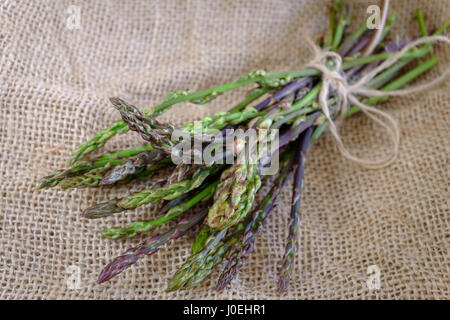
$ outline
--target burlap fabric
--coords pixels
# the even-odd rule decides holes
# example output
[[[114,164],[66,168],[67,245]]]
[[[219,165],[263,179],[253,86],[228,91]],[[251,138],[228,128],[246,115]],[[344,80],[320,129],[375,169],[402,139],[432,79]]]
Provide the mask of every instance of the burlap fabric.
[[[0,46],[0,99],[1,103],[0,152],[1,189],[0,208],[0,297],[4,299],[176,299],[281,298],[276,292],[277,273],[285,242],[291,192],[288,187],[283,193],[264,233],[259,236],[255,251],[230,289],[218,294],[214,289],[217,271],[200,286],[184,292],[164,293],[167,281],[188,255],[194,232],[179,239],[106,284],[96,285],[95,280],[105,263],[145,237],[115,241],[101,238],[99,231],[108,226],[124,226],[137,219],[156,217],[155,207],[148,206],[103,220],[86,221],[79,214],[87,206],[137,190],[140,186],[62,191],[55,189],[35,191],[38,178],[64,166],[74,147],[119,117],[106,98],[117,95],[143,108],[159,102],[166,92],[177,89],[200,89],[230,81],[249,70],[262,68],[272,71],[294,69],[306,62],[311,53],[303,42],[301,31],[317,38],[327,27],[327,1],[73,1],[31,1],[21,2],[2,0],[0,4],[1,13]],[[307,161],[299,251],[289,292],[283,299],[331,298],[346,299],[369,298],[449,298],[449,121],[450,86],[447,82],[432,90],[414,96],[393,98],[382,106],[398,119],[402,134],[400,156],[391,167],[375,171],[364,169],[342,158],[336,150],[331,137],[324,137],[312,150]],[[391,11],[399,15],[394,30],[400,39],[418,33],[412,14],[417,7],[423,8],[429,28],[439,26],[450,14],[449,1],[430,1],[391,1]],[[386,138],[380,130],[362,115],[357,115],[340,128],[344,141],[361,156],[378,156],[386,152]],[[162,118],[181,123],[233,106],[246,91],[238,90],[203,106],[184,104],[175,107]],[[440,59],[439,65],[419,81],[426,81],[450,66],[450,48],[438,45],[434,52]],[[110,142],[105,149],[110,150],[141,143],[137,135],[131,133]],[[373,265],[380,269],[380,290],[369,290],[367,269]],[[72,265],[81,271],[81,288],[71,290],[67,285]],[[80,8],[80,29],[67,28],[71,4]],[[368,1],[354,1],[357,25],[365,18]]]

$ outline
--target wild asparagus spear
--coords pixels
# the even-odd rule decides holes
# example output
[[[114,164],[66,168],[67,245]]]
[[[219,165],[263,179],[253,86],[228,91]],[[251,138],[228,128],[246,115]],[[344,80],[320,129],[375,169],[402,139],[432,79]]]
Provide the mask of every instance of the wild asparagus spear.
[[[151,255],[158,251],[162,245],[173,239],[175,239],[185,234],[185,232],[195,225],[202,221],[206,214],[206,210],[203,210],[189,217],[185,217],[178,222],[176,226],[164,234],[155,236],[135,247],[129,249],[122,255],[116,258],[103,269],[98,278],[97,282],[100,283],[107,281],[125,270],[138,261],[138,259],[144,255]]]
[[[344,29],[351,23],[352,19],[352,15],[350,7],[345,5],[343,1],[338,0],[334,2],[335,10],[338,14],[338,18],[336,27],[331,46],[331,50],[336,51],[340,44],[344,33]]]
[[[94,169],[104,168],[108,168],[115,165],[119,164],[125,161],[129,158],[144,151],[152,150],[153,148],[149,145],[144,145],[144,146],[133,148],[111,153],[108,153],[96,158],[97,159],[83,161],[79,162],[75,165],[68,169],[56,171],[50,175],[42,178],[40,184],[37,188],[42,188],[51,187],[55,186],[65,179],[80,175]]]
[[[167,222],[182,214],[188,210],[193,206],[201,201],[205,200],[212,196],[217,185],[219,182],[218,180],[208,185],[202,190],[191,198],[179,204],[172,207],[163,215],[153,220],[143,221],[137,221],[133,223],[128,227],[124,228],[116,227],[110,228],[102,231],[102,235],[109,238],[116,239],[123,237],[132,237],[142,232],[146,232]]]
[[[109,216],[115,213],[136,208],[145,204],[154,203],[163,200],[172,200],[183,194],[195,189],[202,185],[207,177],[217,172],[218,168],[214,167],[210,167],[208,168],[199,168],[193,175],[191,179],[187,179],[173,184],[169,186],[155,189],[153,188],[144,190],[130,195],[121,199],[114,200],[92,206],[88,208],[83,212],[83,216],[87,218],[97,218]]]
[[[171,153],[171,149],[174,145],[174,142],[170,139],[176,127],[167,123],[163,123],[150,116],[145,116],[135,107],[129,104],[123,100],[117,97],[109,99],[114,106],[121,114],[123,120],[131,130],[138,132],[142,138],[151,144],[154,149],[162,151],[169,155]]]
[[[85,173],[75,176],[66,178],[59,182],[58,186],[64,190],[71,188],[79,188],[93,187],[100,186],[105,174],[109,169],[108,167],[100,167],[102,168],[93,169]],[[136,180],[147,179],[154,175],[159,170],[163,169],[163,166],[159,165],[161,166],[156,166],[149,170],[145,169],[138,172],[134,174],[129,175],[125,178],[121,180],[115,183],[125,183],[131,180],[136,179]]]
[[[297,147],[295,151],[294,162],[294,180],[290,220],[290,226],[289,230],[288,243],[285,249],[285,253],[283,259],[283,263],[279,278],[278,287],[279,293],[284,291],[288,288],[290,273],[291,273],[298,245],[298,226],[302,215],[300,210],[301,194],[304,182],[303,180],[304,172],[304,165],[307,151],[310,141],[310,137],[315,127],[310,127],[301,136]]]

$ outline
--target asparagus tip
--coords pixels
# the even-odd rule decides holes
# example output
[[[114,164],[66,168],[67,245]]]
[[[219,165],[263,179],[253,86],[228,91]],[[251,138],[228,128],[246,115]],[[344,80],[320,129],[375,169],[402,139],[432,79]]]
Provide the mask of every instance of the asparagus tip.
[[[119,106],[125,103],[125,101],[117,97],[112,97],[108,99],[110,100],[110,102],[115,106],[119,105]]]
[[[83,211],[82,216],[89,219],[93,219],[110,216],[110,215],[126,210],[116,205],[117,201],[111,201],[103,203],[97,204],[86,209]]]
[[[283,275],[279,277],[278,284],[278,291],[280,294],[288,292],[287,291],[287,289],[289,285],[289,275]]]
[[[122,255],[124,256],[120,256],[115,259],[102,270],[97,280],[98,285],[99,284],[105,282],[109,280],[117,275],[122,272],[133,264],[137,262],[138,258],[137,256],[131,255]]]

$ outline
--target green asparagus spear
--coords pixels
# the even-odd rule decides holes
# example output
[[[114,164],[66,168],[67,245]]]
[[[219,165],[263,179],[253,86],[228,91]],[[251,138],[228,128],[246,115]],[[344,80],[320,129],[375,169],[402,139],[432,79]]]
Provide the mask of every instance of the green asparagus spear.
[[[215,181],[204,188],[198,193],[191,198],[169,209],[167,213],[160,217],[153,220],[143,221],[139,221],[132,223],[129,227],[125,228],[115,227],[107,229],[102,231],[102,235],[109,238],[116,239],[123,237],[132,237],[142,232],[146,232],[167,222],[173,219],[181,214],[185,212],[193,206],[201,201],[206,199],[212,196],[217,185],[219,181]]]
[[[79,162],[75,165],[68,169],[56,171],[50,175],[42,178],[38,188],[52,187],[57,185],[65,179],[71,178],[88,172],[94,169],[107,168],[121,163],[131,157],[144,151],[148,151],[154,149],[149,145],[145,145],[140,147],[128,149],[112,153],[105,154],[93,160],[88,160]],[[99,170],[91,173],[96,177],[103,170]],[[69,185],[73,183],[66,183]]]
[[[98,218],[108,216],[122,211],[136,208],[145,204],[154,203],[163,200],[172,200],[183,194],[195,189],[202,185],[206,178],[216,172],[219,168],[213,167],[201,168],[194,173],[191,179],[187,179],[173,184],[169,186],[155,189],[147,189],[130,195],[124,198],[110,201],[92,206],[86,209],[82,214],[87,218]]]

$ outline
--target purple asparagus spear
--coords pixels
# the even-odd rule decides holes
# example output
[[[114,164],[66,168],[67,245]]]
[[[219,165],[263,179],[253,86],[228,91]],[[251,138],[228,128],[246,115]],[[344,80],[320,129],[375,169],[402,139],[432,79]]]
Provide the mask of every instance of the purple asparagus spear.
[[[167,232],[161,235],[157,235],[137,246],[129,249],[122,255],[116,258],[103,269],[98,278],[97,282],[102,283],[109,280],[125,270],[137,262],[142,255],[151,255],[158,251],[162,245],[173,239],[175,239],[185,234],[189,229],[203,220],[207,213],[207,210],[203,210],[197,213],[196,213],[188,218],[184,218],[179,221],[176,226]]]
[[[301,194],[303,185],[304,167],[305,160],[310,138],[314,128],[310,126],[303,134],[300,138],[298,147],[295,154],[294,165],[294,177],[293,192],[291,210],[290,225],[288,239],[288,243],[285,249],[285,253],[282,262],[283,262],[278,283],[278,292],[285,292],[289,283],[290,274],[292,270],[298,245],[298,225],[302,215],[300,210],[301,198]]]

